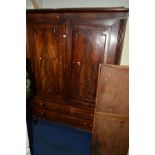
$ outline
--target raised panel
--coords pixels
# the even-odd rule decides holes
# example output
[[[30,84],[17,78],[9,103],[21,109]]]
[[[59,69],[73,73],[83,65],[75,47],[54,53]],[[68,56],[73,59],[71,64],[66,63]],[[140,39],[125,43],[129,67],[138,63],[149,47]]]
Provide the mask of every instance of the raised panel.
[[[40,24],[34,24],[33,27],[33,39],[34,37],[33,44],[33,50],[34,54],[36,78],[36,82],[37,90],[39,94],[48,96],[50,97],[63,98],[64,94],[63,95],[64,85],[64,68],[63,68],[65,60],[65,41],[63,37],[63,34],[65,34],[65,24],[50,24],[42,23]]]
[[[98,69],[99,63],[103,63],[104,61],[104,54],[106,47],[107,49],[107,44],[109,37],[108,32],[107,34],[108,29],[105,30],[102,26],[98,27],[91,26],[85,25],[75,25],[73,26],[72,41],[72,46],[73,44],[72,51],[72,63],[71,88],[72,86],[71,93],[71,98],[74,100],[79,100],[86,102],[90,102],[94,103],[96,95],[97,77],[98,73]]]

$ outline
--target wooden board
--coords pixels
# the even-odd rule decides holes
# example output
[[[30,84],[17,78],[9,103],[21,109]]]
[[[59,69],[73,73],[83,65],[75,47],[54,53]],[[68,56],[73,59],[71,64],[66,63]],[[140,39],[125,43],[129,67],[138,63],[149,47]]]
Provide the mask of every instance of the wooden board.
[[[96,104],[94,121],[93,132],[93,134],[92,155],[127,155],[129,142],[129,87],[129,71],[128,67],[123,66],[109,65],[101,65],[98,80],[98,86]]]

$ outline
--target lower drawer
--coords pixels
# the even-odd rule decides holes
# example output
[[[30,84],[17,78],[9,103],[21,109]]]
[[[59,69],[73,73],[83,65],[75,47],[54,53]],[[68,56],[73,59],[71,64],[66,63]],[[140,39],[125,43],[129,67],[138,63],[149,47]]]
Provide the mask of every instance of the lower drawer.
[[[75,107],[74,107],[70,105],[58,103],[45,100],[37,99],[35,99],[31,102],[33,106],[35,109],[35,107],[49,110],[51,112],[62,113],[60,114],[68,115],[82,119],[92,120],[93,122],[94,115],[94,111],[86,109]]]
[[[82,129],[89,131],[92,131],[93,123],[93,121],[89,120],[82,119],[75,117],[65,114],[54,112],[49,111],[49,110],[38,108],[33,108],[32,113],[34,115],[38,117],[44,118],[50,120],[62,123],[67,125],[70,126]]]

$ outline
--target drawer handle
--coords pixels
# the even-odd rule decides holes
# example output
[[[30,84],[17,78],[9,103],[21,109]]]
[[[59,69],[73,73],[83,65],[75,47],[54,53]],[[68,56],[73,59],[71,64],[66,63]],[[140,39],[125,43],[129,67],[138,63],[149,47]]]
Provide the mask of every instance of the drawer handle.
[[[66,38],[68,36],[65,34],[64,33],[63,38]]]
[[[91,113],[91,117],[94,117],[93,113],[92,115]]]
[[[76,63],[80,66],[81,63],[79,61]]]
[[[84,125],[87,125],[87,122],[84,122]]]
[[[44,107],[45,105],[44,101],[43,103],[42,101],[40,104],[41,107]]]
[[[39,114],[40,116],[44,116],[44,112],[40,112]]]

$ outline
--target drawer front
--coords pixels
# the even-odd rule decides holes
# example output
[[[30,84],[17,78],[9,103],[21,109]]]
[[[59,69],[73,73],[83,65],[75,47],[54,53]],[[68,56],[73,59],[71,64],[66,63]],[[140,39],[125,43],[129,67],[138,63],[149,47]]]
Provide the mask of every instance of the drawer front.
[[[72,116],[69,115],[56,112],[52,112],[45,109],[40,108],[36,107],[32,110],[32,114],[41,118],[43,118],[57,122],[58,122],[74,127],[90,131],[92,131],[93,123],[94,122],[90,120],[86,120],[82,119]]]
[[[40,108],[45,109],[51,112],[54,112],[70,116],[76,117],[80,119],[84,119],[93,121],[94,113],[94,111],[83,109],[75,107],[68,105],[61,104],[59,103],[49,102],[44,100],[36,99],[33,102],[33,106],[36,107]]]
[[[57,13],[50,13],[46,14],[48,13],[44,14],[40,13],[41,14],[38,13],[36,14],[27,14],[27,21],[32,23],[36,22],[34,23],[38,23],[47,22],[47,21],[52,23],[57,22],[62,22],[60,21],[65,20],[65,16],[64,18],[63,14]]]

